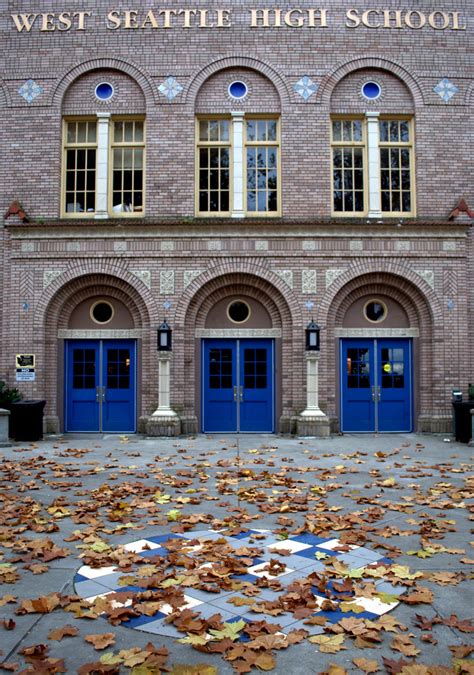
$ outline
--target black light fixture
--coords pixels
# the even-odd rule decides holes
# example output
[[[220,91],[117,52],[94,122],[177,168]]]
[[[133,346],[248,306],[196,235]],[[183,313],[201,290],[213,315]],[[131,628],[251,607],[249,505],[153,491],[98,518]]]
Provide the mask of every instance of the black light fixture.
[[[166,317],[162,324],[158,327],[157,336],[157,351],[172,351],[172,332],[171,328],[167,322]]]
[[[320,328],[312,318],[305,331],[306,337],[306,351],[320,351]]]

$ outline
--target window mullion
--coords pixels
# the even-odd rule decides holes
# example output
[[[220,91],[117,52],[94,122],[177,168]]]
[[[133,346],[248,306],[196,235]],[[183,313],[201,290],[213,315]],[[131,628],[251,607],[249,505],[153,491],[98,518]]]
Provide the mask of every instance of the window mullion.
[[[366,112],[367,126],[367,144],[368,186],[368,217],[375,218],[382,218],[381,203],[380,176],[379,125],[379,120],[380,112]]]
[[[231,174],[232,184],[232,209],[231,216],[235,218],[240,218],[245,216],[244,203],[244,112],[231,112],[232,120],[232,170]]]
[[[109,145],[110,123],[111,114],[101,112],[97,114],[98,121],[97,144],[97,157],[96,164],[97,168],[96,187],[96,212],[94,217],[97,219],[104,219],[108,218],[108,191]]]

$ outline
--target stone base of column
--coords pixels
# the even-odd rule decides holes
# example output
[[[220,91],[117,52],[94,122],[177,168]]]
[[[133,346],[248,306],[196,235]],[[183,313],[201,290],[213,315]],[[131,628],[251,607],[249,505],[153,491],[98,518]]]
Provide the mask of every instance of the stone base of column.
[[[10,447],[11,445],[9,438],[9,423],[10,411],[2,408],[0,408],[0,447]]]
[[[150,416],[146,424],[146,435],[152,437],[173,437],[181,435],[181,420],[175,413],[168,416],[161,415],[159,416]]]
[[[180,419],[181,421],[181,433],[184,435],[194,435],[199,433],[198,418],[194,415],[182,415]]]
[[[305,436],[328,437],[330,436],[330,421],[328,417],[322,413],[320,415],[313,417],[306,415],[300,415],[297,419],[296,430],[298,436]]]

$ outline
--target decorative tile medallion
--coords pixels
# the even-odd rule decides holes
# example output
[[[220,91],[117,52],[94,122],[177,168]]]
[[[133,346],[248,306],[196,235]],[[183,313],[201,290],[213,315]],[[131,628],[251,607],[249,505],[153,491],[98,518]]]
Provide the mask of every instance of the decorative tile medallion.
[[[186,270],[185,272],[184,270],[183,280],[183,284],[185,289],[199,276],[202,274],[203,270]]]
[[[284,270],[274,269],[273,272],[278,276],[292,289],[293,289],[293,272],[290,270]]]
[[[154,634],[182,637],[186,629],[178,630],[181,610],[190,609],[204,619],[219,614],[222,622],[231,623],[243,620],[245,625],[263,621],[269,624],[277,624],[284,634],[297,629],[304,629],[313,634],[323,632],[323,627],[304,622],[312,616],[325,617],[327,622],[335,623],[346,617],[373,620],[399,605],[398,597],[406,588],[388,583],[391,561],[369,548],[343,544],[337,539],[319,537],[305,532],[282,540],[268,530],[253,529],[230,536],[214,530],[152,536],[127,544],[120,548],[120,560],[129,559],[126,572],[113,565],[113,560],[103,567],[82,566],[74,577],[75,592],[94,606],[104,617],[123,612],[123,626]],[[298,618],[299,604],[294,602],[294,592],[300,582],[311,594],[305,593],[305,619]],[[358,583],[369,581],[373,584],[373,592],[362,591]],[[273,612],[277,604],[281,611]]]
[[[43,272],[43,289],[47,288],[52,282],[62,274],[62,270],[48,270]]]
[[[335,269],[330,269],[326,270],[326,288],[328,288],[335,280],[335,279],[346,271],[345,269],[337,268]]]
[[[183,90],[183,86],[179,84],[175,77],[170,76],[160,85],[159,85],[158,89],[162,95],[164,95],[170,102]]]
[[[24,98],[27,103],[31,103],[39,96],[44,92],[44,88],[39,85],[32,79],[28,79],[18,90],[18,93]]]
[[[268,245],[268,241],[264,240],[258,240],[256,241],[255,242],[255,250],[258,251],[267,251],[269,246]]]
[[[432,270],[415,270],[418,275],[433,289],[434,289],[434,271]]]
[[[319,85],[313,82],[309,76],[305,75],[299,81],[295,83],[294,87],[294,91],[297,93],[306,101],[315,93],[318,91]]]
[[[175,245],[173,241],[165,240],[161,242],[161,246],[160,247],[162,251],[174,251],[175,249]]]
[[[306,269],[302,271],[302,294],[315,294],[317,291],[317,271],[313,269]]]
[[[454,84],[447,78],[443,78],[432,90],[439,95],[442,100],[447,104],[453,96],[459,91],[459,88]]]
[[[175,284],[175,274],[173,270],[162,270],[160,273],[160,295],[170,295],[174,294]]]
[[[131,273],[136,277],[142,281],[149,290],[151,287],[151,272],[148,270],[131,270]]]

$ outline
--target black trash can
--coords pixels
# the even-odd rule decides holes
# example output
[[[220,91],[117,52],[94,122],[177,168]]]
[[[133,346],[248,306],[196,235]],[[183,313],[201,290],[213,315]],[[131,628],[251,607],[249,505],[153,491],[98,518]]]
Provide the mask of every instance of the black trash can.
[[[46,402],[45,400],[24,400],[11,404],[10,408],[11,414],[10,436],[17,441],[36,441],[43,438],[43,412]]]
[[[453,402],[454,416],[454,432],[456,440],[467,444],[470,440],[472,435],[471,418],[470,410],[474,408],[474,400],[463,402]]]

